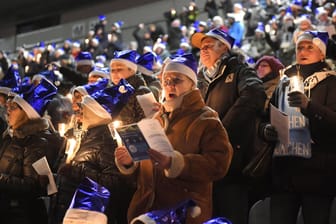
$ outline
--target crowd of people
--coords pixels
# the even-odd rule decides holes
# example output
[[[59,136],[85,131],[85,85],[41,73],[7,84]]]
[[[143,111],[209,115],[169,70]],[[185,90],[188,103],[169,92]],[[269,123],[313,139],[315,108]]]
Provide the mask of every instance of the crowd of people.
[[[336,159],[334,131],[336,127],[336,4],[332,1],[263,1],[251,0],[240,2],[207,0],[204,8],[209,20],[199,22],[200,7],[193,1],[178,14],[175,8],[163,13],[167,23],[166,29],[157,24],[139,24],[133,31],[134,41],[125,45],[122,36],[123,21],[114,22],[108,32],[106,16],[99,16],[99,21],[85,40],[72,41],[67,40],[60,46],[36,46],[30,51],[21,47],[14,57],[8,58],[5,52],[0,52],[1,77],[0,82],[0,129],[2,136],[0,140],[0,215],[3,223],[42,223],[57,224],[75,217],[84,217],[79,213],[68,213],[70,209],[91,208],[106,215],[105,223],[114,224],[139,223],[221,223],[248,224],[250,211],[255,202],[270,197],[270,223],[296,224],[300,208],[304,223],[336,223],[331,218],[333,201],[336,195]],[[153,149],[148,149],[149,159],[134,162],[126,147],[119,141],[115,129],[117,121],[123,125],[134,124],[144,119],[157,119],[174,149],[170,156]],[[85,199],[74,201],[78,187],[87,177],[109,192],[109,199],[98,207],[103,194],[91,195]],[[45,156],[54,176],[58,192],[48,196],[49,178],[35,171],[33,163]],[[148,118],[137,97],[151,93],[156,101],[149,109],[155,114]],[[196,215],[186,208],[178,212],[172,210],[176,205],[191,199],[200,210]],[[280,112],[288,115],[281,125],[273,120],[282,119]],[[151,212],[168,210],[172,211],[153,216]],[[264,163],[251,169],[251,162]],[[264,161],[259,156],[261,151],[267,156]]]

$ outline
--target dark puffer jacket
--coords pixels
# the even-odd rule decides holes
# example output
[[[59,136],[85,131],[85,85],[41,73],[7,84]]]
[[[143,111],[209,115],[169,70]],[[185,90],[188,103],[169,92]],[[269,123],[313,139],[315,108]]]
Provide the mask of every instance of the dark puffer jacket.
[[[32,165],[34,162],[47,155],[46,149],[50,146],[49,138],[53,138],[55,134],[49,131],[48,120],[42,119],[31,120],[24,124],[11,135],[7,132],[4,133],[3,143],[1,147],[0,154],[0,207],[1,223],[47,223],[47,212],[43,201],[40,197],[44,195],[45,191],[40,185],[38,175]]]
[[[70,204],[75,191],[82,180],[87,177],[108,188],[111,194],[109,207],[107,209],[106,214],[108,215],[109,223],[113,223],[115,219],[119,219],[118,216],[122,214],[117,210],[123,206],[124,204],[127,208],[128,204],[124,203],[131,200],[122,197],[124,191],[134,191],[135,185],[132,186],[132,177],[122,175],[116,166],[114,161],[114,152],[116,144],[107,125],[101,125],[92,128],[83,134],[80,147],[76,153],[71,163],[65,170],[60,169],[60,174],[58,176],[59,186],[56,201],[52,202],[56,204],[53,211],[55,216],[55,223],[62,223],[64,215]],[[120,219],[124,218],[126,221],[126,213],[125,216],[120,218]]]
[[[128,83],[132,85],[135,90],[135,94],[134,94],[129,98],[127,103],[123,108],[117,118],[112,118],[122,121],[123,126],[124,125],[134,123],[139,121],[145,117],[144,112],[139,104],[137,99],[136,96],[138,95],[142,95],[150,92],[152,91],[148,88],[144,79],[141,74],[136,74],[126,79]]]

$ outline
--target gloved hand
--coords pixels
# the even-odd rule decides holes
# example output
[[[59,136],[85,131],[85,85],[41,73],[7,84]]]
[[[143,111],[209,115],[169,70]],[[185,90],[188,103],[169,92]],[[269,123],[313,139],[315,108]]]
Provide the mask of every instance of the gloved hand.
[[[298,92],[292,92],[288,94],[288,98],[289,106],[294,107],[298,107],[304,110],[305,109],[307,109],[309,103],[309,99],[308,98],[304,93]]]
[[[278,134],[275,128],[275,127],[270,124],[266,124],[263,129],[263,136],[266,141],[273,142],[278,140]]]
[[[49,184],[49,180],[47,175],[40,175],[38,176],[39,180],[40,186],[44,188],[45,187]]]

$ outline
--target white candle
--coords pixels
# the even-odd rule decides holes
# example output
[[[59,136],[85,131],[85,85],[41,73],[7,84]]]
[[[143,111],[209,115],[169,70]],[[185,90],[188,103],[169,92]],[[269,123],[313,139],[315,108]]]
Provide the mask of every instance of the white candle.
[[[122,122],[117,120],[113,122],[114,134],[115,139],[116,139],[118,147],[122,146],[123,145],[122,140],[117,131],[116,132],[116,127],[117,129],[120,125],[121,127]]]
[[[299,92],[303,93],[304,92],[304,88],[303,81],[302,77],[297,75],[293,75],[295,76],[290,77],[290,90],[288,91],[293,92]]]
[[[71,103],[72,101],[73,95],[69,93],[66,95],[66,98],[70,99]]]
[[[163,88],[161,91],[160,100],[159,98],[159,103],[163,104],[164,102],[165,96],[165,92]]]
[[[75,150],[77,143],[78,142],[74,139],[71,138],[67,140],[67,147],[66,152],[67,156],[66,163],[70,163],[70,162],[72,159],[74,155]]]
[[[63,137],[66,131],[66,124],[64,123],[59,123],[58,126],[58,131],[61,137]]]

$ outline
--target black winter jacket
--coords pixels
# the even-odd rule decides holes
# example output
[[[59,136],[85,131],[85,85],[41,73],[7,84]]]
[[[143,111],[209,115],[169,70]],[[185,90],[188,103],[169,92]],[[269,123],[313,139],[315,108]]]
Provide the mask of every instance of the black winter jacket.
[[[306,79],[309,75],[313,75],[317,72],[324,72],[329,75],[323,80],[319,82],[312,88],[305,93],[310,96],[310,101],[306,110],[301,110],[301,112],[309,121],[309,126],[312,142],[312,157],[309,159],[289,156],[285,157],[275,157],[273,163],[273,174],[274,186],[279,190],[284,190],[314,193],[320,193],[336,195],[336,140],[335,136],[336,124],[336,72],[328,70],[328,66],[322,62],[318,62],[307,66],[300,66],[300,73]],[[282,81],[276,90],[271,100],[272,105],[278,106],[280,91],[282,91]],[[289,77],[294,74],[297,74],[296,65],[288,67],[284,72]]]
[[[115,164],[114,155],[116,144],[115,140],[112,137],[109,129],[107,125],[102,125],[91,128],[83,134],[81,141],[80,147],[66,170],[58,174],[58,192],[56,196],[53,200],[53,215],[53,223],[62,223],[63,218],[67,209],[68,209],[75,192],[78,186],[86,176],[107,188],[110,192],[110,202],[107,208],[106,213],[109,219],[109,223],[113,223],[118,214],[117,209],[122,204],[127,202],[127,206],[130,198],[123,197],[123,192],[128,190],[131,196],[135,189],[135,182],[132,178],[133,176],[122,175],[119,171]],[[126,219],[126,213],[124,215]]]
[[[206,104],[218,112],[220,118],[229,135],[229,138],[234,150],[233,158],[229,172],[226,179],[232,178],[241,177],[241,171],[247,163],[253,151],[253,144],[256,134],[256,118],[263,111],[266,96],[262,82],[257,76],[255,70],[242,61],[238,55],[231,54],[231,55],[222,57],[214,79],[208,83],[201,70],[198,74],[198,86],[203,94]]]
[[[44,203],[40,197],[45,194],[45,190],[40,186],[39,177],[32,165],[36,161],[46,155],[50,145],[49,138],[54,138],[55,133],[50,132],[48,121],[41,118],[40,119],[30,120],[10,134],[8,130],[4,133],[3,142],[0,149],[0,207],[1,223],[47,223],[47,215]]]

